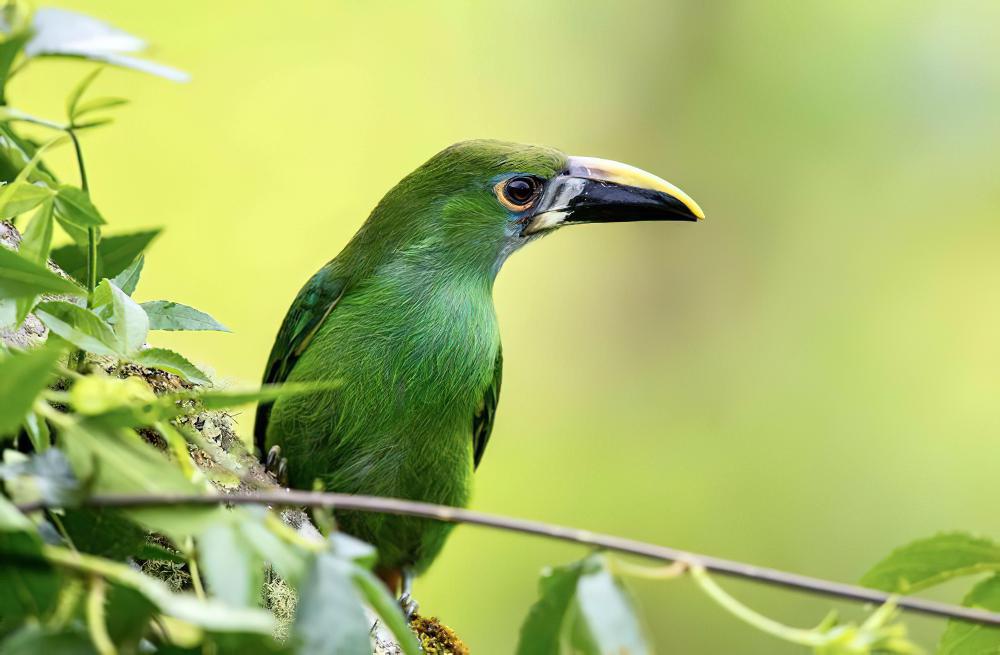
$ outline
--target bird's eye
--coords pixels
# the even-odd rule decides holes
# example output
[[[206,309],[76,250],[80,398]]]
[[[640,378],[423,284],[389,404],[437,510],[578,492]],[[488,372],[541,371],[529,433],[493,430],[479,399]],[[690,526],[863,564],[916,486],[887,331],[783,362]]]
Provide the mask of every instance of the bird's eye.
[[[540,181],[536,178],[524,176],[519,176],[511,178],[496,185],[495,189],[497,197],[504,206],[513,211],[522,211],[528,208],[537,198],[541,185]]]

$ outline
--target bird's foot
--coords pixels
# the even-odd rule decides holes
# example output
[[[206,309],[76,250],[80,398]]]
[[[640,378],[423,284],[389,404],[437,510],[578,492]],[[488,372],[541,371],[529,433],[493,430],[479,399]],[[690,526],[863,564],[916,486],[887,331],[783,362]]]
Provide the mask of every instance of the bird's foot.
[[[399,599],[399,603],[405,617],[408,622],[417,616],[419,608],[419,604],[413,596],[409,593],[404,593]]]
[[[415,578],[413,570],[408,567],[404,567],[402,571],[401,590],[401,595],[399,599],[399,603],[408,622],[415,618],[419,608],[419,604],[413,596],[412,592],[413,582]]]
[[[281,450],[280,446],[276,445],[269,450],[265,460],[265,469],[274,475],[279,485],[284,487],[288,485],[288,467],[287,458],[281,456]]]

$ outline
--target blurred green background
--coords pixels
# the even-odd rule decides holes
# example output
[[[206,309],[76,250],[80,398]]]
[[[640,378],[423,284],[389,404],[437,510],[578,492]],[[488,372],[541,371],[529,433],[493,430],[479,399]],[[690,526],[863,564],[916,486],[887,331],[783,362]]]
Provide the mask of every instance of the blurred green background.
[[[89,13],[151,40],[155,58],[191,72],[193,82],[182,86],[127,72],[107,71],[94,92],[131,97],[117,124],[86,138],[93,196],[117,231],[165,225],[147,263],[139,299],[169,298],[203,308],[234,329],[234,334],[156,335],[156,344],[178,348],[232,382],[256,382],[280,320],[301,283],[344,245],[385,190],[435,152],[458,139],[485,137],[550,144],[572,153],[619,159],[654,171],[688,191],[708,212],[702,224],[639,224],[569,228],[513,257],[498,280],[495,297],[505,345],[504,391],[489,453],[478,475],[474,508],[562,523],[849,582],[898,544],[946,528],[999,534],[994,493],[999,449],[1000,220],[1000,119],[1000,4],[993,2],[790,3],[773,1],[683,2],[238,2],[53,1]],[[542,566],[579,557],[580,548],[462,526],[416,591],[424,609],[455,627],[477,653],[510,653]],[[661,653],[797,653],[735,621],[683,581],[634,584]],[[77,62],[38,63],[13,82],[12,103],[42,115],[60,116],[66,90],[91,67]],[[819,622],[831,602],[730,581],[726,588],[773,617],[803,626]],[[942,624],[913,617],[909,625],[931,647]]]

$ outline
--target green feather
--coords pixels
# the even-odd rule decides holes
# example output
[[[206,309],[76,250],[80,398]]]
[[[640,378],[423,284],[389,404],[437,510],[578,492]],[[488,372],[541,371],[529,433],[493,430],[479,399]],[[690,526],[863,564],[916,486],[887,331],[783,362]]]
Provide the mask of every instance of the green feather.
[[[493,282],[518,230],[515,217],[497,201],[492,189],[498,177],[515,173],[550,178],[564,168],[566,156],[551,149],[489,141],[459,143],[437,155],[390,190],[342,253],[320,270],[297,295],[281,327],[265,371],[265,383],[338,380],[343,384],[333,392],[283,397],[257,411],[256,440],[262,452],[277,444],[288,459],[291,484],[308,489],[317,478],[331,491],[389,496],[457,506],[467,504],[473,470],[480,462],[490,434],[499,395],[502,361],[499,332],[492,301]],[[338,512],[337,520],[342,530],[377,546],[382,567],[425,569],[441,549],[450,526],[417,518]]]

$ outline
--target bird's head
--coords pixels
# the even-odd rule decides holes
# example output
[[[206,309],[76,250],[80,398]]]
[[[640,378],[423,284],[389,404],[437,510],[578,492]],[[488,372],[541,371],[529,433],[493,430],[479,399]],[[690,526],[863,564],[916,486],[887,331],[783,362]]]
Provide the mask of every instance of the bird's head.
[[[367,237],[395,243],[396,252],[412,248],[424,253],[439,253],[456,265],[485,268],[494,275],[508,255],[528,242],[565,225],[633,221],[697,221],[705,216],[700,208],[687,194],[663,179],[635,167],[605,159],[570,156],[551,148],[487,140],[464,141],[445,149],[401,181],[379,204],[366,226]]]

